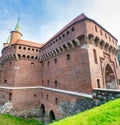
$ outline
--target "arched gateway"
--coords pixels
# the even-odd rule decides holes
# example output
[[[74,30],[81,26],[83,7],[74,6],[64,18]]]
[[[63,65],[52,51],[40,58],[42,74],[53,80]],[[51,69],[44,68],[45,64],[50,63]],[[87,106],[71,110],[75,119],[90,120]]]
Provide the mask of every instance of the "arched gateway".
[[[105,70],[105,84],[107,89],[113,89],[117,88],[116,83],[115,75],[113,70],[109,64],[107,64]]]
[[[41,104],[40,111],[41,114],[39,115],[44,118],[45,114],[45,108],[44,104]]]
[[[55,116],[53,111],[51,110],[49,114],[49,118],[50,122],[54,121],[55,120]]]

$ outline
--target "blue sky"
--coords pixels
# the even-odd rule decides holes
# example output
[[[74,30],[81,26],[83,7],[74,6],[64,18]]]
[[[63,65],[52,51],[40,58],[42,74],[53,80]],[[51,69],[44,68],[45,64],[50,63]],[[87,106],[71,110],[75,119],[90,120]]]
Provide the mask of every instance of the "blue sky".
[[[77,16],[83,13],[89,17],[95,20],[112,34],[119,40],[120,40],[120,13],[119,15],[120,9],[120,1],[118,0],[0,0],[0,51],[1,51],[4,41],[5,43],[9,34],[15,27],[17,20],[18,17],[20,17],[20,25],[21,29],[20,30],[23,35],[23,39],[37,42],[42,43],[44,43],[58,31],[64,26]]]

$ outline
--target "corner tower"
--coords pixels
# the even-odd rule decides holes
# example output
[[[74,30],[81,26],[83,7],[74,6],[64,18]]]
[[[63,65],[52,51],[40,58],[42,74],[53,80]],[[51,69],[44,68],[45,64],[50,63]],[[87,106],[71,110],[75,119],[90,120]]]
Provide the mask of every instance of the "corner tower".
[[[22,35],[20,32],[20,25],[19,24],[20,18],[18,18],[18,20],[14,30],[12,31],[11,32],[10,44],[14,44],[17,40],[21,39]]]

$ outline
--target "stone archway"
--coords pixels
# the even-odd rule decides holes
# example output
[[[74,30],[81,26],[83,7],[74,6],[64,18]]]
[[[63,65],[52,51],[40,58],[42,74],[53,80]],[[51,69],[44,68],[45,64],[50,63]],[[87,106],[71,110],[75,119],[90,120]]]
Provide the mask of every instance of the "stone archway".
[[[45,108],[44,104],[41,104],[40,111],[40,118],[43,122],[44,121],[45,113]]]
[[[108,64],[107,63],[105,70],[105,84],[107,89],[116,89],[116,84],[115,75],[110,65]]]
[[[55,120],[55,116],[53,111],[51,110],[49,114],[49,121],[51,122]]]

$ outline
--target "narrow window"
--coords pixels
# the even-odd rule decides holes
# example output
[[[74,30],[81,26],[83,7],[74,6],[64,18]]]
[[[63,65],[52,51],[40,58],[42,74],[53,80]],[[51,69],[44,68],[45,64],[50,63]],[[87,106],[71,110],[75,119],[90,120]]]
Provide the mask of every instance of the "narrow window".
[[[35,59],[37,60],[38,58],[36,55]]]
[[[42,79],[42,85],[44,85],[44,81]]]
[[[118,79],[118,84],[120,87],[120,79]]]
[[[58,104],[58,98],[55,98],[55,104]]]
[[[43,93],[41,93],[41,98],[43,98]]]
[[[24,50],[26,50],[26,47],[23,47]]]
[[[34,49],[31,50],[34,51]]]
[[[93,49],[94,59],[94,61],[97,65],[97,54],[95,49]]]
[[[105,32],[105,37],[107,40],[107,34]]]
[[[7,80],[5,78],[4,83],[7,83]]]
[[[110,35],[109,37],[109,41],[111,41]]]
[[[9,93],[9,101],[11,101],[12,97],[12,93]]]
[[[33,62],[29,65],[32,67],[34,67],[34,63]]]
[[[54,61],[55,65],[57,63],[57,59],[55,57]]]
[[[69,32],[68,30],[66,34],[69,34]]]
[[[11,66],[12,62],[9,62],[9,66]]]
[[[95,26],[95,30],[97,33],[97,26]]]
[[[65,34],[63,34],[62,36],[64,39],[65,35]]]
[[[48,99],[48,94],[46,97],[47,101]]]
[[[34,59],[34,56],[31,56],[31,59]]]
[[[25,55],[21,56],[24,58],[25,58]]]
[[[21,49],[21,46],[19,46],[19,49]]]
[[[103,35],[102,32],[102,30],[100,30],[101,35]]]
[[[55,80],[55,87],[57,87],[57,80]]]
[[[59,40],[61,40],[61,37],[59,37]]]
[[[116,57],[115,60],[116,68],[118,68],[117,63]]]
[[[50,61],[48,61],[48,67],[50,65]]]
[[[36,94],[34,94],[34,97],[36,97]]]
[[[113,42],[114,45],[114,40],[112,40]]]
[[[100,79],[97,79],[97,87],[100,88]]]
[[[27,59],[30,59],[30,57],[31,56],[27,55]]]
[[[27,49],[30,50],[30,48]]]
[[[119,64],[120,67],[120,60],[118,60]]]
[[[71,29],[72,32],[76,30],[75,29],[73,26]]]
[[[48,79],[47,84],[49,86],[50,81]]]
[[[66,56],[66,60],[70,60],[70,54],[67,54]]]
[[[38,52],[38,49],[36,49],[36,52]]]

